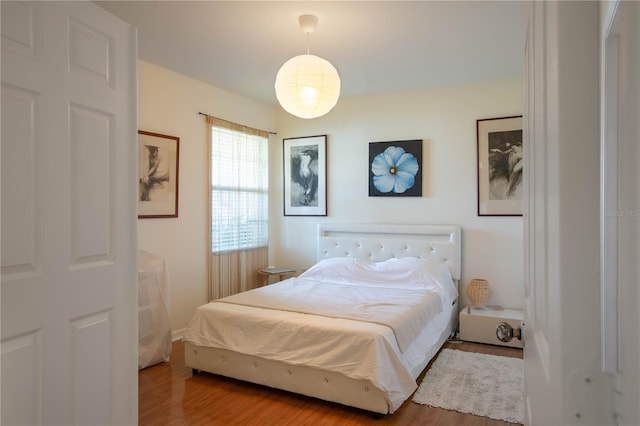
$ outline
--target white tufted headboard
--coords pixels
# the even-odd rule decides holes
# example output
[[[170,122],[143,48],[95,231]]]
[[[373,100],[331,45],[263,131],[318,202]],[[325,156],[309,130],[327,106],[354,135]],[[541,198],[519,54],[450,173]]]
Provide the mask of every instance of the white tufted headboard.
[[[318,229],[318,247],[317,260],[334,257],[353,257],[377,261],[382,261],[391,258],[413,257],[437,260],[447,264],[454,280],[459,280],[461,276],[461,230],[460,226],[441,225],[358,224],[319,224]]]

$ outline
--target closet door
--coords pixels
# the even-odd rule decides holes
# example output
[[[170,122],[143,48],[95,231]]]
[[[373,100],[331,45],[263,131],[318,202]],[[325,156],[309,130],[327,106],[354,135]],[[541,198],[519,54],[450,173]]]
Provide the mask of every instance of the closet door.
[[[136,226],[136,33],[131,27],[91,2],[2,2],[2,136],[1,157],[2,189],[1,270],[2,424],[135,424],[137,420],[137,373]]]

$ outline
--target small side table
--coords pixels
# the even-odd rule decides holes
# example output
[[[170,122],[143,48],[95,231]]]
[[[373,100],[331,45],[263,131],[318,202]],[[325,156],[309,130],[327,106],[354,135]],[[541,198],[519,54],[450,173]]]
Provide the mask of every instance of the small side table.
[[[279,282],[287,276],[292,274],[296,272],[296,270],[292,268],[285,268],[270,267],[264,268],[257,272],[264,277],[262,284],[263,286],[269,284],[271,277],[277,277]]]

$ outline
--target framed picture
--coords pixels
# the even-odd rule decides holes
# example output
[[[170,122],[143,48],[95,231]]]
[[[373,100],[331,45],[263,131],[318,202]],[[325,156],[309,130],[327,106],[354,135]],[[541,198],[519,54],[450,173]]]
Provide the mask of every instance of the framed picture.
[[[283,139],[284,203],[284,216],[327,216],[327,188],[326,161],[327,135]]]
[[[369,144],[369,196],[404,197],[422,197],[422,140],[404,140],[406,141],[382,142],[373,142]]]
[[[522,216],[523,163],[522,116],[511,116],[507,117],[477,120],[478,196],[478,216]]]
[[[138,159],[139,181],[138,218],[172,218],[178,216],[179,137],[165,135],[143,131],[138,131]]]

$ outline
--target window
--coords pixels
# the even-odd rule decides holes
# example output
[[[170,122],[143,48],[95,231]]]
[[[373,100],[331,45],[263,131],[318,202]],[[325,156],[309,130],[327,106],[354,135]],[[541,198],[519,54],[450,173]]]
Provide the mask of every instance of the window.
[[[210,165],[211,185],[211,249],[213,254],[232,251],[266,247],[268,243],[268,134],[229,123],[219,124],[215,119],[211,126],[211,161]]]

